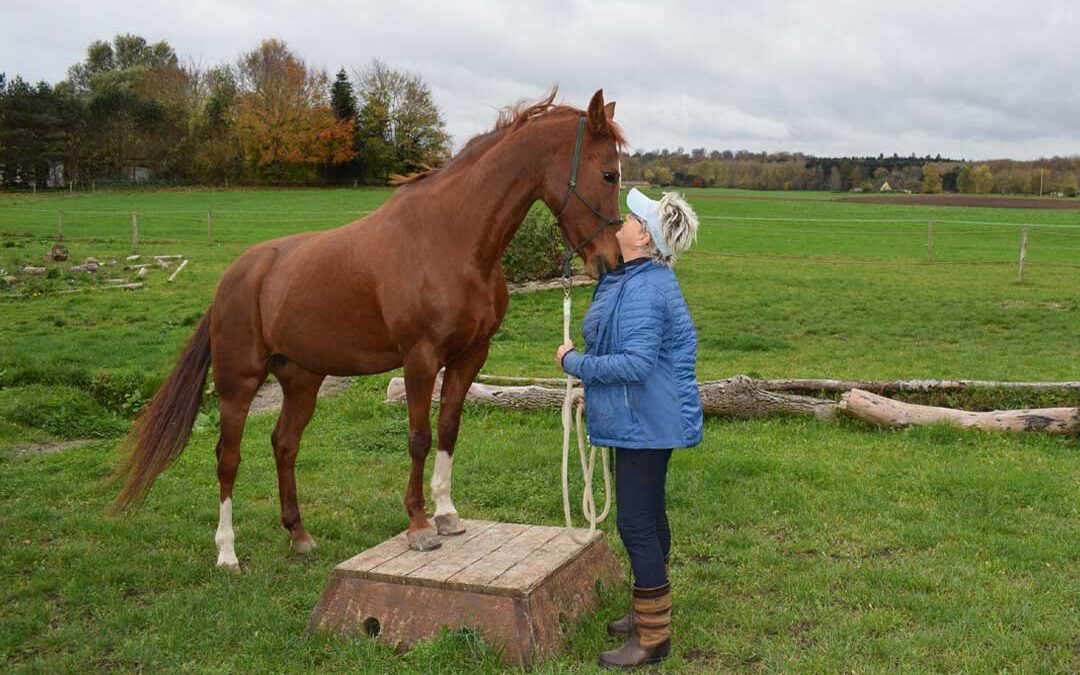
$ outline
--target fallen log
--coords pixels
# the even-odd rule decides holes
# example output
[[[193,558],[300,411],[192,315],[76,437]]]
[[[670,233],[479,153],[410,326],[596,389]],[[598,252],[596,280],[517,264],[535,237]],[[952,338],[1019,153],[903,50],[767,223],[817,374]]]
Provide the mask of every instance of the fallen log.
[[[60,295],[74,294],[115,289],[127,289],[131,290],[143,288],[143,283],[122,283],[120,284],[112,284],[101,286],[94,286],[41,293],[35,295],[42,297]],[[9,299],[13,300],[34,297],[34,294],[25,293],[0,296],[0,299]]]
[[[809,395],[821,392],[837,394],[856,389],[882,394],[907,392],[942,393],[953,393],[976,389],[997,389],[1030,392],[1061,390],[1080,390],[1080,381],[1048,382],[1020,382],[973,380],[851,380],[823,379],[786,379],[752,379],[753,385],[764,391],[794,393]],[[558,385],[565,382],[565,378],[553,378],[518,376],[506,376],[482,373],[477,376],[476,381],[493,384],[500,383]],[[702,386],[728,382],[729,380],[701,381]]]
[[[777,415],[812,415],[820,419],[831,419],[834,415],[838,405],[834,401],[803,396],[764,391],[754,385],[754,380],[745,376],[736,376],[730,379],[698,384],[704,412],[709,415],[742,418],[753,418]],[[468,392],[466,401],[515,410],[560,409],[566,389],[540,385],[507,386],[473,383]],[[387,402],[396,403],[405,401],[405,387],[403,378],[397,377],[392,379],[387,388]],[[433,400],[437,401],[441,385],[441,376],[436,382]]]
[[[820,419],[832,419],[836,413],[837,405],[835,401],[807,396],[765,390],[759,387],[753,379],[741,374],[728,379],[698,383],[704,413],[711,415],[739,418],[756,418],[777,415],[811,415]]]
[[[1080,433],[1080,408],[1047,408],[977,412],[905,403],[859,389],[854,389],[842,395],[839,408],[849,415],[878,426],[891,427],[901,427],[942,423],[959,427],[1009,431],[1013,432],[1039,430],[1054,434],[1071,434]]]
[[[1057,382],[1019,382],[972,380],[902,380],[880,381],[856,381],[825,379],[776,379],[772,380],[755,380],[755,385],[764,390],[808,393],[821,392],[843,393],[855,389],[881,394],[887,394],[905,392],[933,392],[952,393],[975,389],[995,389],[1033,391],[1042,391],[1066,389],[1080,389],[1080,382],[1075,381]]]
[[[506,376],[480,373],[475,379],[478,382],[492,384],[505,383],[528,384],[555,385],[564,385],[566,377],[558,378],[535,377],[521,376]],[[574,382],[576,387],[581,382],[575,378]]]
[[[553,387],[536,385],[514,386],[501,386],[472,383],[465,399],[470,402],[484,404],[512,410],[529,410],[558,409],[562,406],[565,390]],[[386,399],[387,403],[404,403],[406,399],[406,390],[403,377],[394,377],[388,385]],[[441,372],[436,381],[433,399],[436,403],[439,399],[441,388]]]
[[[176,277],[187,265],[189,261],[188,259],[184,259],[170,276],[167,280],[168,283],[172,283]]]
[[[507,283],[508,294],[518,294],[527,293],[535,291],[559,289],[563,287],[563,282],[561,278],[540,281],[534,281],[518,283]],[[572,279],[572,285],[578,286],[595,284],[597,281],[586,275],[575,275]]]

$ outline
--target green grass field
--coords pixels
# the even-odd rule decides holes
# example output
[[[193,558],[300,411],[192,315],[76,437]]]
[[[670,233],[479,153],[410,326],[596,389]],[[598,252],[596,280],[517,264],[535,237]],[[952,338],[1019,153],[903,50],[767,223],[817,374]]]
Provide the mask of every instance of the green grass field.
[[[142,255],[183,253],[192,261],[172,285],[156,269],[138,291],[107,290],[64,274],[0,290],[0,483],[3,593],[0,644],[5,670],[499,672],[497,653],[471,633],[446,633],[405,656],[371,642],[304,634],[307,619],[334,564],[397,533],[407,525],[401,503],[407,469],[405,410],[380,403],[388,375],[364,378],[342,396],[324,400],[305,436],[297,467],[301,509],[320,547],[308,557],[291,556],[278,521],[275,471],[269,445],[273,414],[250,418],[236,494],[237,550],[246,573],[234,579],[214,569],[217,504],[213,417],[200,424],[186,453],[158,482],[143,509],[121,520],[103,515],[112,494],[99,487],[130,416],[148,397],[207,306],[224,268],[252,242],[346,223],[381,205],[389,191],[283,190],[0,196],[0,268],[38,262],[53,242],[59,209],[73,261],[130,255],[131,211],[138,212]],[[887,433],[854,422],[826,423],[793,418],[750,422],[708,419],[703,445],[676,453],[668,489],[674,534],[675,650],[664,671],[969,671],[1060,672],[1080,670],[1080,446],[1075,439],[958,432],[938,427]],[[703,219],[698,243],[676,268],[701,337],[700,379],[742,374],[794,377],[1078,380],[1075,344],[1080,336],[1080,212],[845,203],[831,194],[691,190],[687,194]],[[557,524],[562,520],[558,481],[560,432],[557,414],[519,414],[469,408],[462,426],[453,500],[465,517]],[[484,372],[555,376],[552,354],[561,336],[558,291],[514,296]],[[597,651],[613,644],[603,625],[626,607],[626,589],[614,589],[597,614],[569,627],[570,650],[538,672],[590,672]],[[47,455],[19,451],[29,442],[100,439],[89,445]],[[1030,233],[1025,281],[1016,282],[1020,228]],[[578,321],[588,304],[589,288],[574,291]],[[934,263],[927,263],[927,222],[934,221]],[[213,209],[215,244],[207,243],[206,210]],[[613,523],[604,525],[621,556]]]

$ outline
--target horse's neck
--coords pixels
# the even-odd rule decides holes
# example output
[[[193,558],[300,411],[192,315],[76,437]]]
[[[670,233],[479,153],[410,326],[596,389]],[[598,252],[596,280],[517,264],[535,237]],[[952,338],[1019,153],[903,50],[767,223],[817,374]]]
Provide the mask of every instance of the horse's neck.
[[[540,198],[546,163],[538,158],[551,156],[544,137],[527,128],[515,131],[471,165],[440,180],[444,198],[459,207],[447,214],[443,202],[432,194],[431,208],[444,211],[440,218],[444,224],[444,235],[453,236],[456,244],[465,248],[479,270],[492,271],[526,216],[532,203]],[[434,180],[429,187],[435,191],[436,184]]]

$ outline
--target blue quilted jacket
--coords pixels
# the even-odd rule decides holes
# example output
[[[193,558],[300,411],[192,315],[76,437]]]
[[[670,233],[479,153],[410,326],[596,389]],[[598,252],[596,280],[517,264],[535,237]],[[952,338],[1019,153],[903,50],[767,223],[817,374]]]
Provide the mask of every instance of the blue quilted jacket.
[[[570,351],[563,358],[565,371],[581,379],[585,386],[586,416],[591,442],[596,445],[635,449],[679,448],[697,445],[702,439],[703,417],[695,373],[697,340],[695,328],[673,271],[663,264],[649,260],[622,267],[604,276],[597,285],[582,327],[586,352]]]

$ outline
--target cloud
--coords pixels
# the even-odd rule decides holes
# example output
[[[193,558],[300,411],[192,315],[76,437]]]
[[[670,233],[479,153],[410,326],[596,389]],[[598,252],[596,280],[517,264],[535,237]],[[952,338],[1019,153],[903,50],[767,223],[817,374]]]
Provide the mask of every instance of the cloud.
[[[168,42],[182,55],[206,65],[232,60],[267,37],[281,37],[307,61],[330,71],[359,69],[375,58],[421,75],[431,87],[457,145],[491,126],[496,109],[524,97],[536,98],[558,81],[564,101],[583,107],[596,87],[618,103],[618,116],[635,148],[692,148],[802,151],[820,155],[933,154],[977,158],[1080,154],[1080,64],[1075,57],[1080,21],[1072,3],[1052,0],[1033,8],[971,1],[883,3],[857,1],[724,3],[623,1],[528,3],[467,0],[456,3],[411,1],[362,3],[328,0],[306,2],[193,0],[184,4],[150,6],[115,0],[97,0],[92,13],[73,0],[12,4],[0,10],[0,71],[56,82],[82,55],[88,42],[128,31]]]

